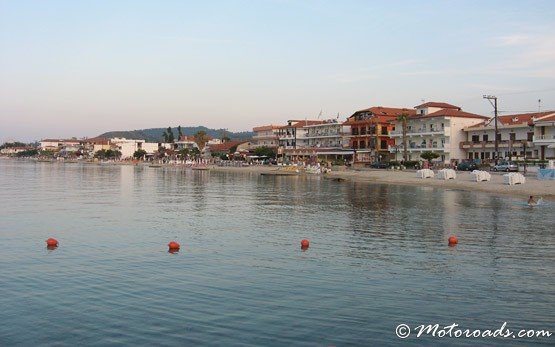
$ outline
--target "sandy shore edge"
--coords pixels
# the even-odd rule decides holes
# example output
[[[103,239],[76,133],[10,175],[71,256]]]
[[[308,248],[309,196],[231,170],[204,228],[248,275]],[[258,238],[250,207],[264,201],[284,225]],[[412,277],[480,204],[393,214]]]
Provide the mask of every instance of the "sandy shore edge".
[[[403,185],[436,187],[436,188],[483,192],[497,194],[509,195],[526,199],[531,195],[551,199],[555,199],[555,181],[545,180],[540,180],[536,177],[531,175],[526,175],[526,183],[512,186],[503,183],[503,173],[491,173],[491,181],[487,182],[478,182],[472,181],[472,175],[468,172],[457,172],[457,177],[453,180],[442,180],[435,178],[431,178],[423,179],[416,177],[416,171],[411,170],[403,171],[382,170],[378,169],[347,169],[320,175],[326,178],[338,178],[347,181]],[[270,173],[277,170],[277,167],[254,166],[246,167],[222,167],[214,166],[210,169],[214,171],[229,172]]]

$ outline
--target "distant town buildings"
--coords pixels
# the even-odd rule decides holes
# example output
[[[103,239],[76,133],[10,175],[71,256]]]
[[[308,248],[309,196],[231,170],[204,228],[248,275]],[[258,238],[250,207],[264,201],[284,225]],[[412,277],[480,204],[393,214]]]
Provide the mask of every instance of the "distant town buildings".
[[[300,119],[288,120],[283,124],[261,125],[253,128],[254,135],[250,141],[233,141],[227,138],[212,138],[205,136],[198,146],[196,137],[182,135],[178,140],[171,143],[158,142],[154,143],[126,138],[52,139],[41,139],[39,149],[64,157],[93,158],[99,151],[117,151],[121,159],[130,159],[139,151],[144,151],[144,157],[176,156],[180,153],[196,153],[203,158],[218,157],[227,159],[257,157],[254,153],[257,148],[266,147],[274,151],[281,161],[322,161],[363,165],[384,161],[421,161],[423,152],[435,152],[438,156],[436,162],[451,165],[464,160],[470,160],[487,162],[495,160],[496,146],[499,159],[518,160],[542,160],[555,159],[555,111],[497,116],[497,139],[493,118],[466,112],[457,106],[443,102],[427,102],[410,108],[375,106],[360,110],[343,120],[339,116],[326,119]],[[13,146],[2,148],[0,154],[13,155],[33,148]]]

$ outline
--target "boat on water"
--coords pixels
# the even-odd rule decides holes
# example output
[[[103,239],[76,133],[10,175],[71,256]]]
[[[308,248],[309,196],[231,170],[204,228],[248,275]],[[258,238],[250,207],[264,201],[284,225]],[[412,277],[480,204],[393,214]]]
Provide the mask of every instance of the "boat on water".
[[[154,168],[158,168],[162,167],[162,165],[156,164],[151,164],[153,165],[149,165],[149,167]]]
[[[206,166],[196,166],[192,167],[192,170],[210,170],[210,168]]]

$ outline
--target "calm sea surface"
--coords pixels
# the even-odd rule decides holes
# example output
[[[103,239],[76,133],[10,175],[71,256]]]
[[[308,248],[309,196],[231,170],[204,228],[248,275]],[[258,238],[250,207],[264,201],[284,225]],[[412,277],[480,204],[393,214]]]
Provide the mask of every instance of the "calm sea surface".
[[[458,325],[465,329],[498,329],[506,321],[508,329],[547,329],[555,333],[555,203],[533,208],[524,205],[525,197],[492,196],[487,194],[416,187],[333,181],[315,177],[270,177],[246,173],[224,173],[167,168],[50,163],[0,160],[0,346],[69,345],[243,346],[334,346],[437,345],[554,345],[555,338],[531,339],[467,339],[422,337],[399,340],[394,328],[402,322],[412,327],[422,324]],[[183,247],[178,254],[169,254],[166,244],[175,239]],[[61,244],[56,250],[46,250],[45,239],[55,236]],[[459,246],[448,248],[446,239],[453,233],[459,237]],[[300,251],[300,239],[312,241],[308,251]]]

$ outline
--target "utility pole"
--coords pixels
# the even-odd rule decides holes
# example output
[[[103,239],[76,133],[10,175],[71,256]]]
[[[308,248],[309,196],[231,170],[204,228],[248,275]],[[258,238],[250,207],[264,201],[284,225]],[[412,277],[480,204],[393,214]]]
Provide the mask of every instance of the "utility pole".
[[[483,98],[488,100],[492,105],[494,108],[494,125],[495,129],[494,140],[494,151],[495,151],[494,155],[495,165],[499,164],[498,163],[498,125],[497,120],[498,114],[497,101],[497,97],[492,95],[483,95]]]

